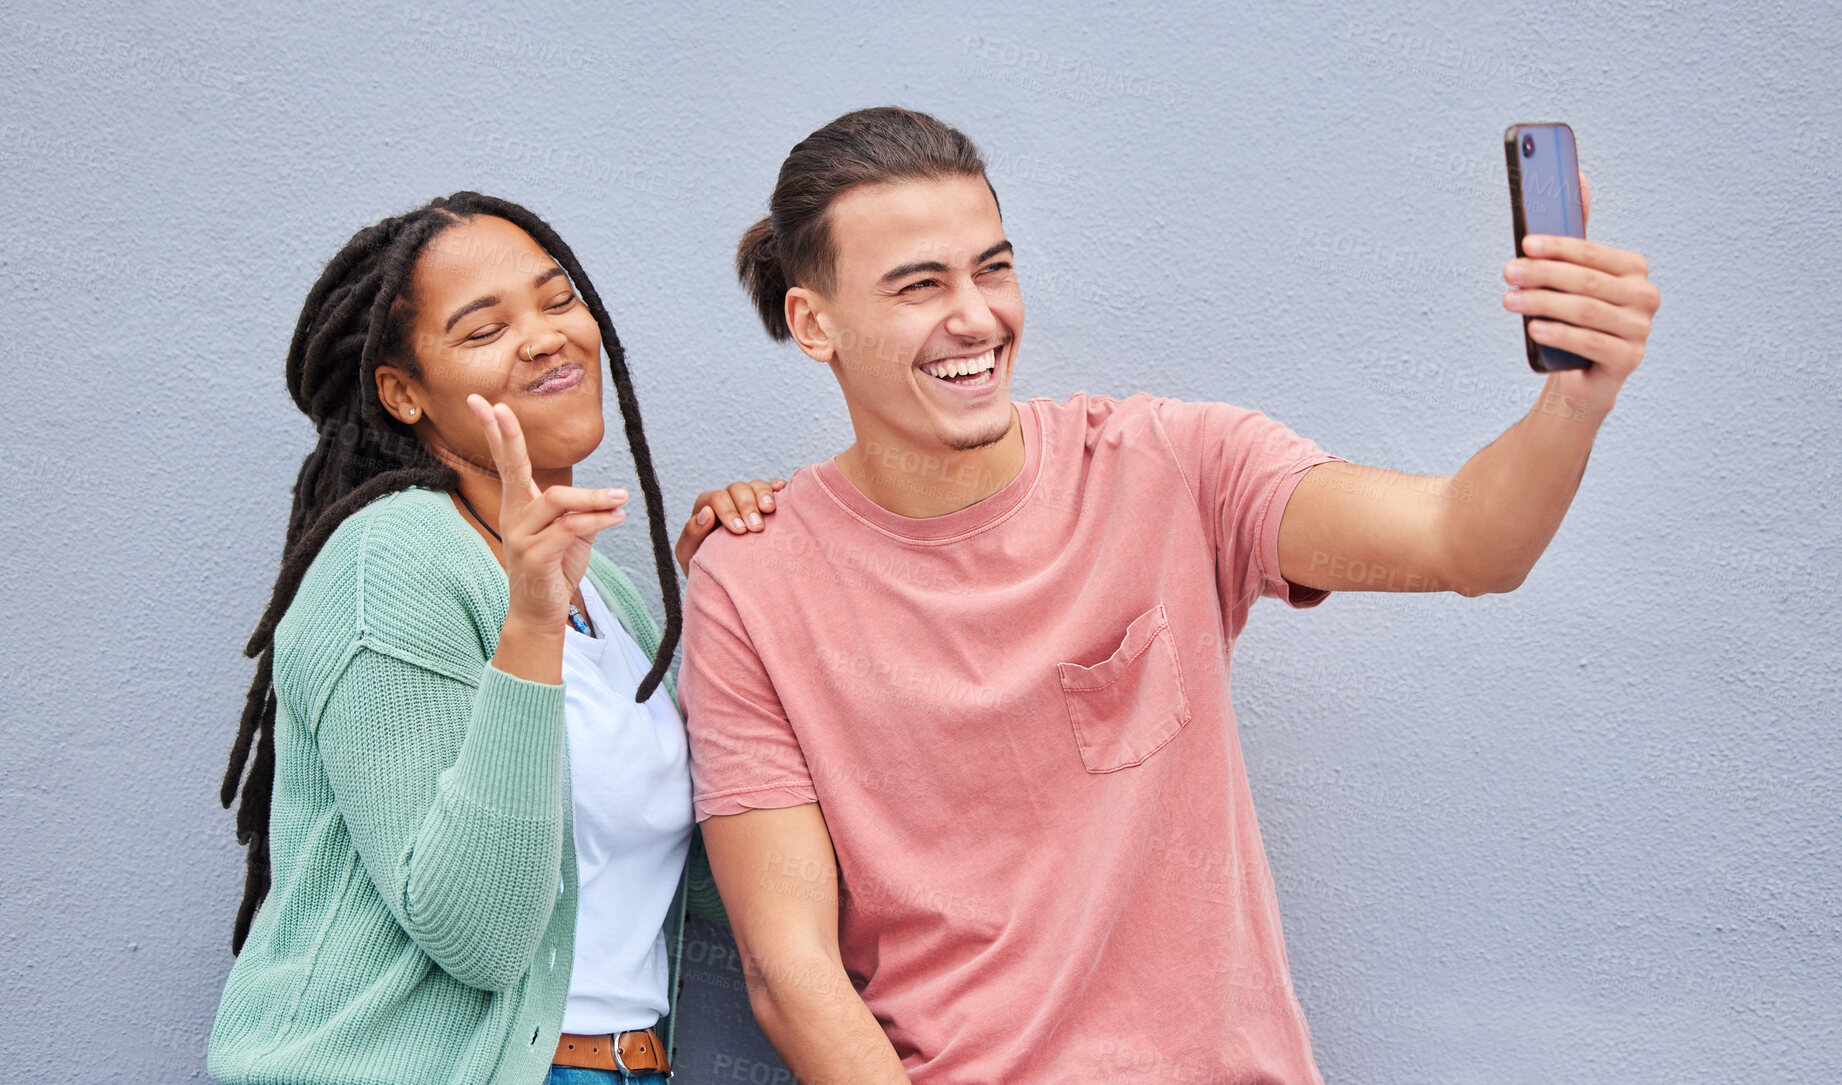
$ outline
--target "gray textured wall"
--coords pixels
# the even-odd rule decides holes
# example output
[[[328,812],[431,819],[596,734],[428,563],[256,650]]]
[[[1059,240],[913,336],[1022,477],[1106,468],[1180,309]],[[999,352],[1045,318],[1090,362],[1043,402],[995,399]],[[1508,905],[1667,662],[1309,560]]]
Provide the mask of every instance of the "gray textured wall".
[[[1571,517],[1523,589],[1493,598],[1342,596],[1308,615],[1261,606],[1236,667],[1243,739],[1318,1059],[1332,1083],[1809,1082],[1842,1080],[1838,547],[1842,518],[1836,189],[1842,178],[1838,10],[1832,5],[1417,3],[1396,12],[1301,3],[1230,13],[1209,2],[972,5],[874,17],[777,5],[748,12],[562,2],[497,14],[331,4],[290,17],[220,3],[147,5],[130,14],[15,0],[0,19],[1,252],[0,636],[0,1081],[200,1080],[242,862],[214,793],[251,666],[238,655],[274,575],[290,485],[310,432],[282,389],[281,358],[306,287],[350,231],[441,192],[473,186],[528,202],[570,239],[610,303],[635,367],[674,517],[701,487],[742,474],[783,472],[843,447],[848,423],[824,369],[764,340],[728,271],[732,241],[762,211],[780,159],[796,139],[846,109],[894,101],[938,113],[985,145],[1019,253],[1031,321],[1017,394],[1154,391],[1259,406],[1352,460],[1432,473],[1454,469],[1533,401],[1514,318],[1500,310],[1498,271],[1511,246],[1498,140],[1509,121],[1570,120],[1596,195],[1592,235],[1648,254],[1666,299],[1646,361],[1605,430]],[[748,1021],[731,950],[699,933],[682,1081],[785,1081]],[[648,568],[632,526],[604,543],[630,569]],[[584,476],[631,478],[613,440]]]

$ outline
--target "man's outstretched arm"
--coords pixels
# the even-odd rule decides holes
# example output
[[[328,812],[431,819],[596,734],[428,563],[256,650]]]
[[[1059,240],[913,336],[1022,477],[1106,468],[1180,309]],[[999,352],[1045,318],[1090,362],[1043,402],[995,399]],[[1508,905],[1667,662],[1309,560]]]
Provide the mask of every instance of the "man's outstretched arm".
[[[1511,261],[1504,274],[1512,286],[1504,306],[1534,319],[1529,327],[1536,342],[1568,350],[1593,360],[1593,368],[1550,374],[1529,414],[1450,477],[1429,478],[1343,463],[1325,463],[1310,469],[1288,502],[1279,530],[1280,575],[1297,585],[1331,590],[1454,591],[1470,596],[1511,590],[1522,582],[1557,530],[1579,484],[1599,426],[1612,408],[1619,390],[1642,359],[1659,298],[1642,255],[1574,238],[1532,235],[1524,241],[1529,257]]]
[[[744,965],[750,1005],[764,1033],[802,1085],[905,1085],[909,1080],[892,1045],[848,978],[838,946],[838,885],[836,861],[825,822],[817,803],[777,809],[763,809],[710,817],[701,824],[711,864]]]

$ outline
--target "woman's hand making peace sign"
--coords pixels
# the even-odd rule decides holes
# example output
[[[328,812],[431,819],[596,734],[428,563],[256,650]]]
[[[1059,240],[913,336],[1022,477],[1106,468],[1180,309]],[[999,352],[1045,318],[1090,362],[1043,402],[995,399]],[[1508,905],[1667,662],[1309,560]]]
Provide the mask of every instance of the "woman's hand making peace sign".
[[[508,673],[534,681],[555,683],[561,680],[560,646],[570,603],[587,568],[596,533],[623,521],[627,491],[554,485],[540,491],[536,486],[522,430],[510,406],[490,403],[476,393],[466,400],[481,425],[503,487],[498,522],[511,600],[494,664]]]

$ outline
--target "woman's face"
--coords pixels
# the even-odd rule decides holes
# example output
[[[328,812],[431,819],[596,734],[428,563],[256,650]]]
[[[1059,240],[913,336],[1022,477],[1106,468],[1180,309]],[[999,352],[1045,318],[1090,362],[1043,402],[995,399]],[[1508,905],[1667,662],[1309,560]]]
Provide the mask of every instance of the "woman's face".
[[[381,365],[376,369],[380,396],[389,413],[410,425],[439,458],[490,468],[493,462],[480,426],[465,400],[472,393],[509,406],[520,420],[534,472],[565,470],[582,461],[599,445],[605,431],[601,399],[600,333],[597,324],[557,262],[523,230],[502,218],[478,215],[444,229],[423,248],[403,298],[413,310],[405,326],[406,339],[420,372],[412,377],[401,367]]]

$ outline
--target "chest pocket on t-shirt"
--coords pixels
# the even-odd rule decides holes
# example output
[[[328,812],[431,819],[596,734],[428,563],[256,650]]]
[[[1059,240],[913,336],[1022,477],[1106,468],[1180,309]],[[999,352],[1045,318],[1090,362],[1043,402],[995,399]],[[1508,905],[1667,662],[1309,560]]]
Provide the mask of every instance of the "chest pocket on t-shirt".
[[[1079,753],[1088,772],[1103,773],[1139,764],[1173,738],[1192,716],[1184,690],[1178,655],[1164,606],[1160,603],[1130,622],[1116,651],[1103,661],[1089,666],[1066,662],[1057,663],[1063,695]]]

